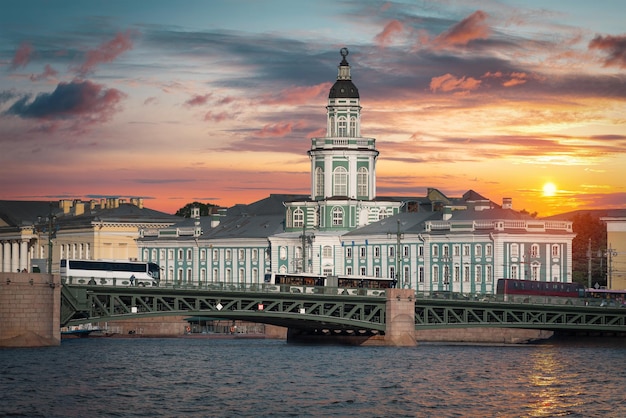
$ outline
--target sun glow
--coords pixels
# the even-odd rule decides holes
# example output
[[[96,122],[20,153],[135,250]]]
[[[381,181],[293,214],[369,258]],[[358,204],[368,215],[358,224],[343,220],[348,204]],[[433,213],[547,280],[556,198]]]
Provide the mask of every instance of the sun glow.
[[[555,195],[557,191],[557,186],[553,183],[549,182],[544,184],[543,189],[543,196],[550,197],[555,196]]]

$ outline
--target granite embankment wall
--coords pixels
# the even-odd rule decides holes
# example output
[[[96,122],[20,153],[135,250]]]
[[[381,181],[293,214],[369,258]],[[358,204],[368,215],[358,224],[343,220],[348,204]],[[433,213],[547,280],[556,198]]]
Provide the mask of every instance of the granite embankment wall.
[[[56,275],[33,273],[0,273],[0,347],[31,347],[54,346],[60,345],[60,288],[60,277]]]

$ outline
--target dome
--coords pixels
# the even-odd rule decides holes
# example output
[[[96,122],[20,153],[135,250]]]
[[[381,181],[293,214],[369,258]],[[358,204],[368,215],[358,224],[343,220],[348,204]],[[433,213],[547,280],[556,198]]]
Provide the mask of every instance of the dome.
[[[337,98],[359,98],[359,93],[357,88],[351,80],[337,80],[330,90],[329,97],[330,99]]]

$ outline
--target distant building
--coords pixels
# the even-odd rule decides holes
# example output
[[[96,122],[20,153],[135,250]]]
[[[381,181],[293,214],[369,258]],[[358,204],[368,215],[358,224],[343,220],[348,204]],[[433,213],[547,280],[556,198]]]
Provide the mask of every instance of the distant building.
[[[145,208],[142,199],[129,199],[109,198],[98,201],[62,200],[57,202],[39,201],[0,201],[0,272],[30,271],[47,272],[50,260],[53,274],[59,272],[59,260],[65,258],[88,259],[110,259],[131,260],[139,258],[136,241],[142,230],[148,228],[163,228],[178,222],[182,218]],[[48,238],[52,238],[52,247]]]
[[[547,281],[571,282],[573,230],[571,221],[537,219],[514,210],[512,199],[505,198],[500,206],[471,189],[461,197],[450,198],[434,188],[429,189],[424,197],[411,196],[385,197],[377,196],[375,166],[378,155],[374,138],[361,137],[361,109],[359,92],[352,81],[346,50],[342,49],[337,80],[330,90],[328,99],[326,137],[311,138],[311,192],[309,196],[272,194],[266,198],[248,205],[238,205],[208,217],[200,217],[197,211],[191,218],[164,228],[144,228],[138,241],[141,259],[158,263],[164,271],[164,283],[203,284],[215,282],[253,284],[262,283],[265,272],[308,272],[324,275],[342,274],[396,278],[401,286],[427,292],[448,290],[470,294],[494,294],[496,279],[503,277]]]
[[[608,210],[606,216],[599,218],[606,223],[607,229],[607,248],[605,252],[607,263],[607,288],[611,289],[622,290],[626,290],[626,209],[620,210]]]

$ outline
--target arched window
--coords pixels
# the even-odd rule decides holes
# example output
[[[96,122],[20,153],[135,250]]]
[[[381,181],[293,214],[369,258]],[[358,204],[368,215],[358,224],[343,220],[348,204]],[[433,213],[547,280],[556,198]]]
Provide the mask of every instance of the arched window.
[[[368,170],[364,167],[359,167],[357,175],[357,196],[368,196]]]
[[[357,120],[356,117],[351,117],[350,120],[350,135],[351,137],[355,137],[357,136],[356,121]]]
[[[333,225],[334,226],[343,226],[343,209],[339,207],[334,207],[332,211]]]
[[[323,247],[323,257],[326,258],[331,258],[332,256],[332,247],[327,245]]]
[[[323,196],[324,194],[324,173],[321,167],[316,167],[315,172],[315,192],[316,196]]]
[[[343,167],[337,167],[334,171],[334,196],[347,196],[348,192],[347,190],[348,182],[348,175],[347,170]]]
[[[347,121],[345,117],[340,117],[337,122],[338,132],[338,137],[346,137],[347,135]]]
[[[533,244],[531,247],[531,257],[536,258],[540,257],[539,256],[539,245],[537,244]]]
[[[511,257],[519,257],[519,248],[518,244],[511,244]]]
[[[294,211],[293,216],[293,227],[303,227],[304,223],[304,212],[299,208]]]

